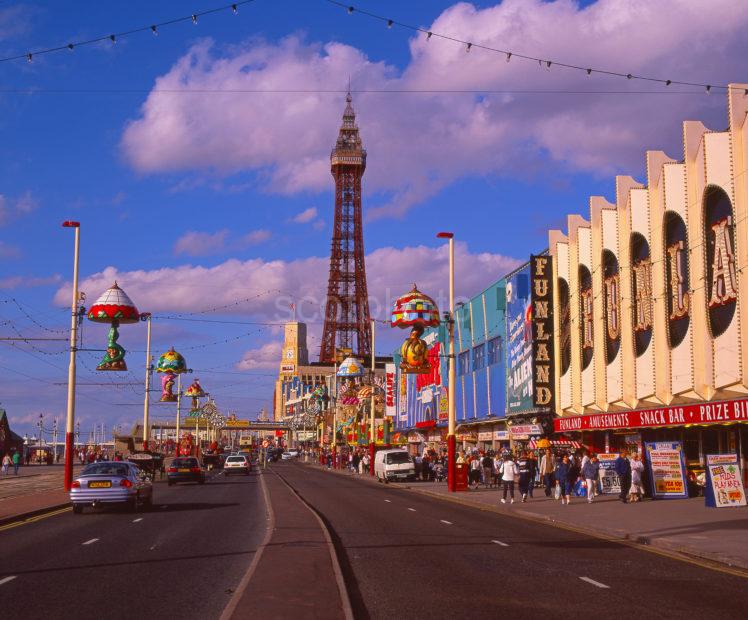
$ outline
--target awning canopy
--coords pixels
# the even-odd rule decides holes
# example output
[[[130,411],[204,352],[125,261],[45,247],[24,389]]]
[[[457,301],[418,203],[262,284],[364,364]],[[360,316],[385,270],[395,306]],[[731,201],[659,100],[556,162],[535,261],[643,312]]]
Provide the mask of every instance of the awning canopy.
[[[550,447],[557,447],[561,448],[564,447],[568,448],[572,448],[576,450],[585,447],[582,443],[576,441],[566,440],[551,440],[547,442],[552,446]],[[539,447],[538,444],[541,440],[531,439],[528,443],[528,449],[536,449]]]

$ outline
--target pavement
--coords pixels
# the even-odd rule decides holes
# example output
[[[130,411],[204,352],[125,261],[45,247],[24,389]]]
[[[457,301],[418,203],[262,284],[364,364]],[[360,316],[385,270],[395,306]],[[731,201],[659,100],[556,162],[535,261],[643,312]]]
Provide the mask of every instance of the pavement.
[[[272,465],[323,518],[331,530],[356,618],[412,617],[449,618],[467,615],[472,618],[495,618],[500,615],[516,618],[560,618],[603,613],[614,617],[659,618],[718,618],[743,617],[748,600],[747,580],[739,571],[679,559],[673,554],[653,553],[641,548],[532,520],[474,507],[392,485],[377,484],[348,474],[338,475],[296,462],[285,462]]]
[[[266,533],[268,521],[259,475],[226,478],[219,472],[209,472],[206,485],[187,484],[168,487],[165,481],[155,483],[154,509],[136,514],[110,509],[76,515],[66,510],[28,521],[0,525],[0,597],[4,618],[40,618],[103,617],[110,618],[157,617],[195,619],[219,618],[243,579]]]
[[[500,504],[500,489],[480,487],[476,490],[454,493],[448,492],[446,483],[416,482],[404,484],[392,484],[394,488],[425,494],[485,510],[532,519],[563,527],[570,527],[590,534],[647,545],[660,549],[748,570],[748,507],[716,509],[704,507],[704,498],[693,498],[681,500],[647,500],[631,504],[622,504],[616,496],[598,496],[591,505],[582,497],[574,497],[567,506],[552,498],[546,498],[542,488],[534,488],[534,496],[522,504],[520,494],[515,492],[515,504]],[[361,481],[377,485],[374,477],[364,476]],[[344,470],[335,470],[333,474],[350,475]],[[325,469],[316,464],[308,463],[312,467]]]

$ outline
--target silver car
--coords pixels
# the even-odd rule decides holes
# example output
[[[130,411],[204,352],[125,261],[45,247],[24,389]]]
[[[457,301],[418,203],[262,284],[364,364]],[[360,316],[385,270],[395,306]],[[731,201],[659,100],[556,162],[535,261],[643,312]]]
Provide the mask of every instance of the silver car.
[[[153,501],[153,487],[151,482],[135,464],[121,461],[105,461],[90,464],[84,468],[73,482],[70,495],[74,513],[79,514],[86,505],[98,506],[104,504],[124,504],[129,510],[134,511],[141,505],[149,508]]]

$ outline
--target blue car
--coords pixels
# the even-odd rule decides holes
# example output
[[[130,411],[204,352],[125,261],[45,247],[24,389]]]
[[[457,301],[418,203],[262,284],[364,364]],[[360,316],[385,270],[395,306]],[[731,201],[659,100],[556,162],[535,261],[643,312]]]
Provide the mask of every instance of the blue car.
[[[85,506],[93,506],[119,504],[126,506],[130,511],[135,511],[141,506],[148,508],[153,504],[153,487],[149,478],[133,463],[123,462],[105,461],[90,464],[83,469],[71,485],[70,496],[74,513],[80,514]]]

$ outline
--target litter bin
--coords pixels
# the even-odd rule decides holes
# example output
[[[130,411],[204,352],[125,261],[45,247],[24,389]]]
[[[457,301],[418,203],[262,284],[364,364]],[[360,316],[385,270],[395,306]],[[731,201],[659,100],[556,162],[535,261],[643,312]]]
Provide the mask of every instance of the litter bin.
[[[468,465],[464,463],[456,463],[455,488],[456,491],[466,491],[468,488]]]

